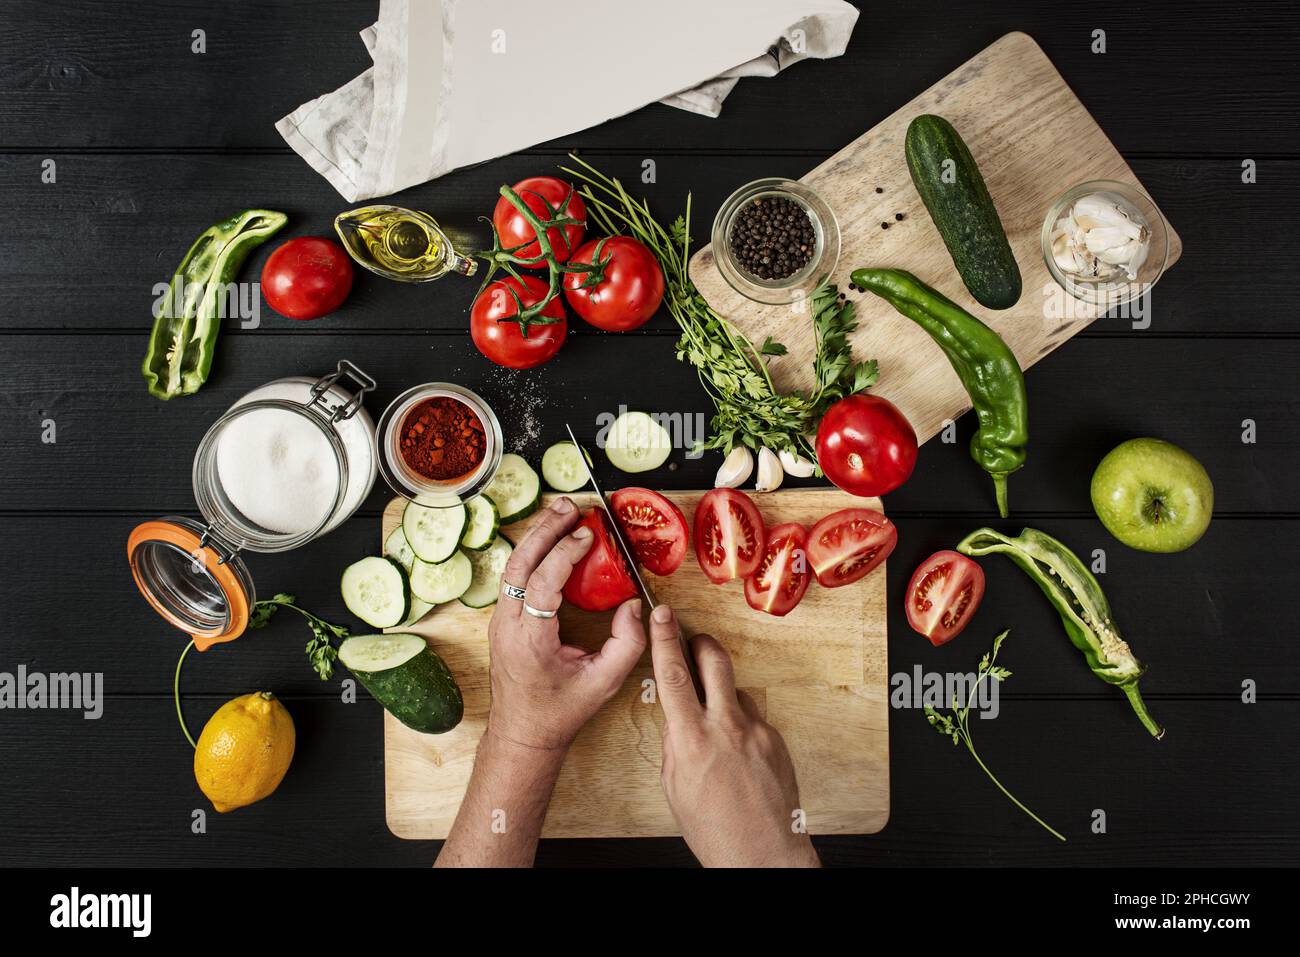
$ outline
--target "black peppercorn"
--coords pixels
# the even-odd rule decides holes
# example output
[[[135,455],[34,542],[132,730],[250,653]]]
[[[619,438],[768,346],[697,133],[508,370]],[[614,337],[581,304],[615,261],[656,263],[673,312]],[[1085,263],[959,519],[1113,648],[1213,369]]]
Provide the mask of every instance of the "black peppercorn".
[[[806,209],[788,198],[768,196],[754,199],[737,213],[729,237],[732,254],[741,268],[754,277],[765,280],[780,280],[795,274],[811,260],[816,240],[812,223]]]

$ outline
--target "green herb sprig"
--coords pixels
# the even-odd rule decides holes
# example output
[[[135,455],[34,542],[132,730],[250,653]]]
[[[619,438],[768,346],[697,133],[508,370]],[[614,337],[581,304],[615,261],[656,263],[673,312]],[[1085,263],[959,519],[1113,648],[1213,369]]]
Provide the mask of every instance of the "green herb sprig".
[[[610,234],[630,234],[653,251],[665,275],[665,304],[682,330],[676,357],[693,365],[717,410],[711,421],[711,436],[698,447],[728,452],[737,445],[783,451],[817,461],[811,437],[822,414],[836,400],[867,389],[876,382],[878,373],[876,361],[854,362],[847,335],[857,327],[852,303],[839,303],[836,287],[823,278],[810,299],[817,342],[813,391],[781,393],[774,386],[766,357],[786,355],[786,347],[769,336],[757,346],[711,307],[689,278],[691,197],[687,196],[685,212],[667,228],[654,218],[646,201],[633,199],[618,180],[604,174],[572,153],[570,157],[579,168],[563,167],[563,171],[583,184],[580,192],[587,204],[589,217]]]
[[[970,706],[980,685],[986,680],[991,679],[1000,682],[1010,677],[1012,672],[996,663],[996,657],[1010,630],[1005,630],[995,638],[991,652],[984,655],[980,662],[976,680],[972,683],[964,704],[960,706],[954,693],[950,714],[946,714],[927,705],[924,709],[927,721],[941,734],[952,739],[954,745],[964,744],[979,766],[1004,795],[1025,813],[1060,841],[1065,842],[1066,838],[1046,823],[1008,791],[986,766],[974,748],[970,732],[969,719]]]
[[[308,659],[322,681],[333,677],[334,663],[338,656],[334,641],[341,641],[351,636],[346,626],[332,624],[295,604],[296,596],[286,593],[278,593],[270,599],[256,602],[251,612],[248,627],[254,629],[264,628],[281,607],[291,608],[305,618],[312,634],[305,648]]]

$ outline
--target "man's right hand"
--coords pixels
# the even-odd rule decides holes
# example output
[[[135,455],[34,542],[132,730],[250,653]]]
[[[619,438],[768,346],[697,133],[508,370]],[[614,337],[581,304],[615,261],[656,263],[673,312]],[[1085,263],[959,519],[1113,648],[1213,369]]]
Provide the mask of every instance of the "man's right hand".
[[[762,718],[751,696],[736,689],[730,656],[713,637],[699,634],[690,643],[707,701],[700,703],[678,639],[678,624],[670,607],[660,604],[651,615],[650,638],[657,691],[664,713],[662,783],[671,809],[688,845],[704,867],[821,866],[809,836],[795,828],[799,806],[797,783],[790,755],[780,734]]]

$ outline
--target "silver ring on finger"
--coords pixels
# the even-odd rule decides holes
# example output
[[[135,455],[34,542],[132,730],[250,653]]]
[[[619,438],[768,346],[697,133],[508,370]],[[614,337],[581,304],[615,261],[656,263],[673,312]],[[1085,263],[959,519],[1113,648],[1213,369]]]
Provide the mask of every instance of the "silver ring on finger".
[[[538,609],[524,602],[523,609],[526,613],[536,618],[543,619],[550,619],[556,617],[557,610],[546,610]]]
[[[524,588],[520,588],[502,580],[502,592],[508,598],[519,601],[524,601],[526,596],[526,592]]]

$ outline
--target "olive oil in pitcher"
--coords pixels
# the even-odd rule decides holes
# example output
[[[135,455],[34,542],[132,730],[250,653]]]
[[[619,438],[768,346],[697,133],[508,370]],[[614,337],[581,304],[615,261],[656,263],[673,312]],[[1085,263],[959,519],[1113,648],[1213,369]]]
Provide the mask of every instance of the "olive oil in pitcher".
[[[393,206],[370,206],[344,212],[336,216],[335,229],[351,257],[366,269],[390,279],[406,282],[424,282],[437,279],[451,271],[470,277],[477,269],[477,262],[457,253],[446,234],[434,219],[426,213]]]

